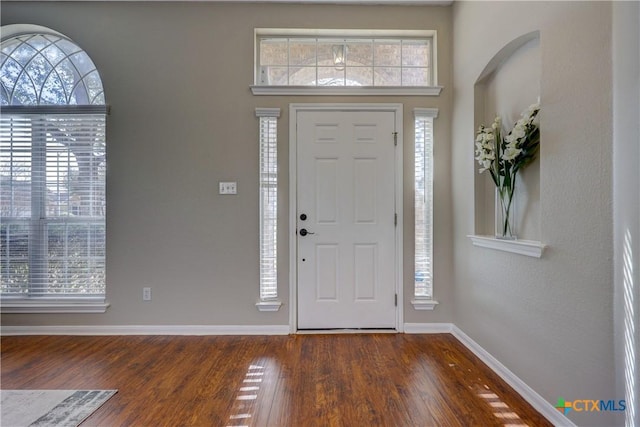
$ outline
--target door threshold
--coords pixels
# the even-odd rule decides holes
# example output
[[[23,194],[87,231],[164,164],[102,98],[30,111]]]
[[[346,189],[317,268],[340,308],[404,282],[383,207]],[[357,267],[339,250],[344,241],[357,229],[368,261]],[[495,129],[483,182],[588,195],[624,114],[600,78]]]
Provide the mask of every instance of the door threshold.
[[[393,334],[398,333],[397,329],[393,328],[330,328],[328,329],[298,329],[296,333],[299,334],[382,334],[384,333],[389,334]]]

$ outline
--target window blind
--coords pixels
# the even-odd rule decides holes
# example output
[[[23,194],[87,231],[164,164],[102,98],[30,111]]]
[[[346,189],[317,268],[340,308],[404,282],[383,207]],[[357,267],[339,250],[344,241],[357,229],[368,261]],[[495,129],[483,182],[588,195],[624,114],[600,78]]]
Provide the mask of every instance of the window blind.
[[[278,194],[277,165],[277,118],[279,114],[279,109],[259,109],[256,113],[259,117],[259,189],[260,205],[259,209],[260,225],[260,300],[276,299],[278,295],[277,286],[277,215],[278,205],[277,198]]]
[[[432,260],[433,228],[432,220],[433,210],[433,116],[424,111],[420,112],[415,111],[415,200],[415,285],[414,289],[415,297],[428,299],[432,299],[432,288],[433,284],[432,271],[433,264]]]
[[[105,140],[105,114],[16,114],[3,111],[0,121],[0,273],[2,298],[105,298],[105,181],[106,163]]]

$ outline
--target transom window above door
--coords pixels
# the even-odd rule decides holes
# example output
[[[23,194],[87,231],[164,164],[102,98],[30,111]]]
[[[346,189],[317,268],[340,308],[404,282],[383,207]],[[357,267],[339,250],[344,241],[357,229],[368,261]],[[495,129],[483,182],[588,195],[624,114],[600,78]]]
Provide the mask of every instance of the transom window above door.
[[[352,30],[298,30],[256,29],[255,64],[255,78],[252,90],[255,95],[336,94],[378,95],[383,94],[412,95],[439,95],[441,88],[437,86],[436,59],[436,33],[432,31]]]

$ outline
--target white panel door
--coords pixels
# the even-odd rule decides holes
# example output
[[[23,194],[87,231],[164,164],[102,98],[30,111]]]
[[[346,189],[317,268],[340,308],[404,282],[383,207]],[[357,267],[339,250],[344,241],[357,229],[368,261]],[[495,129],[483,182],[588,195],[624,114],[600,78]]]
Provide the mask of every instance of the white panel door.
[[[393,135],[395,128],[395,112],[389,111],[297,111],[297,118],[297,271],[298,329],[365,328],[396,328],[395,281],[395,151]]]

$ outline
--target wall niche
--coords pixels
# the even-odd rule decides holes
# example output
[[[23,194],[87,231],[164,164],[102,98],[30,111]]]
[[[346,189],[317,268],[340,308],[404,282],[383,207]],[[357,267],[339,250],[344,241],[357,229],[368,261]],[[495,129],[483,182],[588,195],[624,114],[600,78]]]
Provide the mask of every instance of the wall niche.
[[[540,92],[541,62],[539,31],[535,31],[521,36],[504,46],[489,62],[475,83],[474,114],[475,131],[482,124],[490,127],[497,114],[502,118],[503,130],[510,130],[523,112],[530,105],[538,101]],[[541,238],[540,221],[540,154],[535,161],[519,172],[515,193],[516,232],[518,240],[539,242]],[[495,237],[495,222],[496,190],[488,171],[480,174],[478,163],[474,160],[474,178],[475,214],[474,235]],[[541,141],[541,150],[545,141]]]

